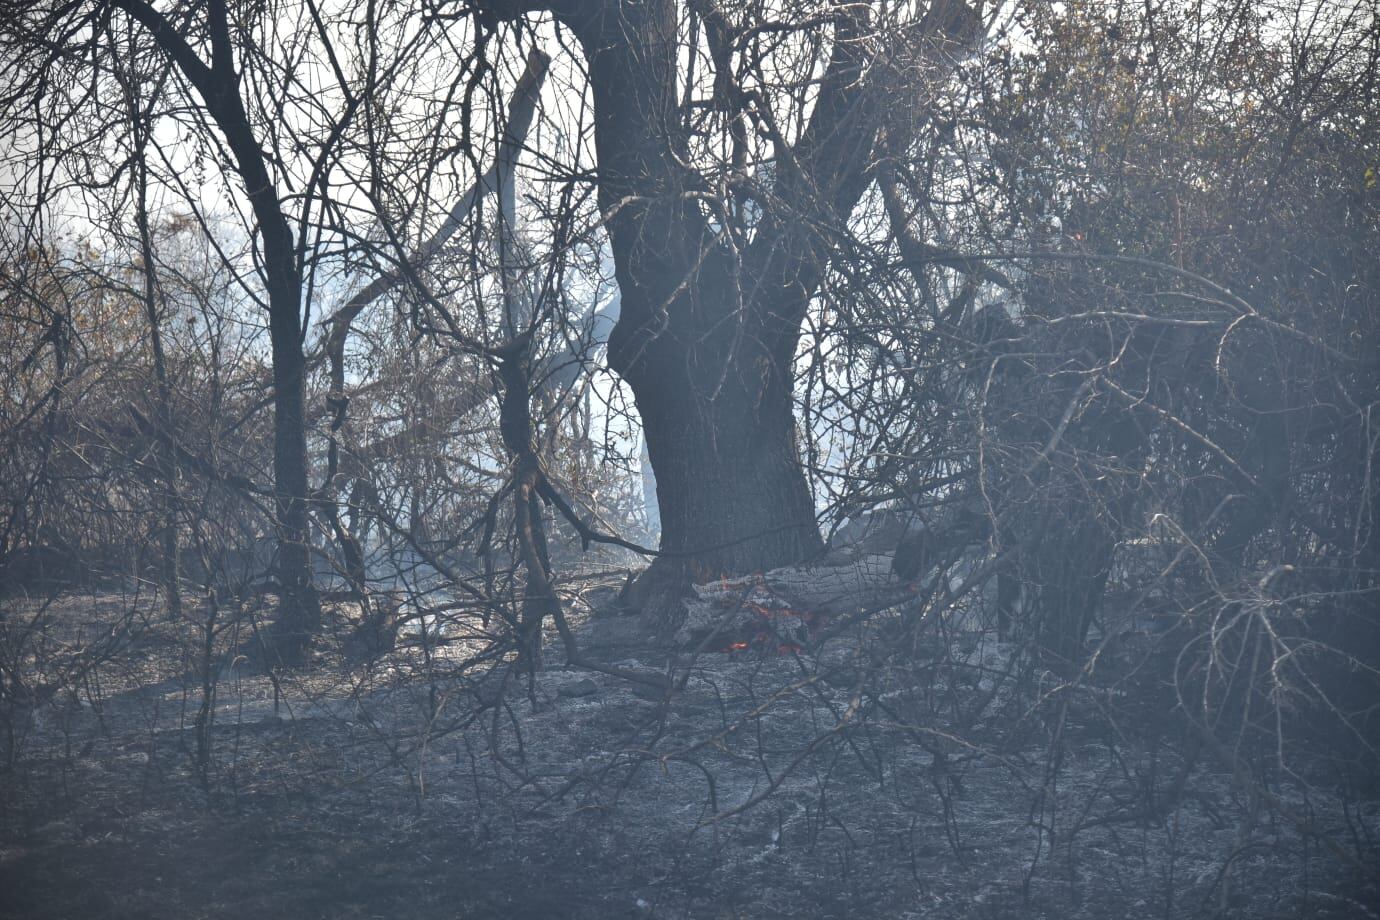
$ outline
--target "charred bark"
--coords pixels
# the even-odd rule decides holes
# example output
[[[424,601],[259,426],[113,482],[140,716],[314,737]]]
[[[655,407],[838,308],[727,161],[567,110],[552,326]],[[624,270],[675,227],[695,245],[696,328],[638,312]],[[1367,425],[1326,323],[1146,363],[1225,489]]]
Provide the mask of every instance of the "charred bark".
[[[320,626],[320,602],[312,585],[308,538],[308,463],[305,434],[305,358],[302,347],[301,261],[287,217],[269,174],[267,155],[257,140],[241,97],[225,0],[211,0],[206,9],[211,63],[205,62],[167,18],[143,0],[114,0],[115,5],[142,25],[202,97],[209,116],[223,134],[253,210],[260,241],[273,361],[275,527],[279,548],[275,567],[280,596],[278,617],[270,637],[270,656],[288,667],[303,664],[310,641]]]
[[[635,388],[654,470],[663,531],[661,550],[668,555],[665,564],[683,567],[699,582],[728,573],[758,572],[800,561],[823,550],[816,526],[812,497],[800,465],[789,393],[782,385],[770,386],[755,394],[742,389],[713,399],[700,398],[696,381],[668,374],[662,381]]]
[[[879,38],[866,5],[839,5],[832,17],[810,25],[830,56],[801,107],[809,112],[793,139],[781,136],[773,114],[736,84],[731,57],[740,31],[711,0],[693,3],[694,14],[706,24],[714,63],[714,105],[726,113],[734,138],[731,177],[754,202],[750,217],[716,190],[724,177],[712,179],[691,166],[690,119],[677,94],[681,49],[675,0],[650,0],[636,4],[602,0],[487,0],[480,8],[493,19],[513,19],[535,11],[550,12],[577,37],[584,51],[593,106],[598,199],[607,227],[622,301],[621,315],[609,341],[609,363],[631,387],[641,414],[661,512],[661,555],[627,598],[634,606],[671,611],[692,581],[795,564],[823,551],[810,492],[798,455],[792,404],[793,366],[801,325],[850,214],[867,187],[890,114],[904,109],[907,122],[918,113],[889,103],[894,89],[948,59],[929,53],[937,46],[972,40],[981,23],[961,2],[936,3],[922,19]],[[769,134],[774,153],[771,175],[752,176],[745,155],[748,123]]]
[[[847,38],[861,21],[844,17],[812,121],[782,167],[774,192],[798,212],[765,217],[745,252],[728,244],[734,228],[711,225],[692,190],[698,178],[682,165],[685,144],[675,95],[676,5],[659,1],[632,8],[606,4],[594,19],[571,23],[585,46],[596,113],[595,138],[600,165],[599,201],[606,214],[623,303],[620,319],[609,341],[609,361],[634,391],[657,484],[663,553],[631,594],[633,605],[663,610],[694,581],[800,563],[822,550],[812,500],[797,452],[792,403],[792,367],[801,321],[828,259],[826,239],[806,225],[812,218],[833,225],[845,218],[867,183],[862,177],[879,127],[862,81],[863,55]]]
[[[273,341],[275,502],[278,548],[277,575],[280,591],[279,613],[270,637],[273,653],[286,666],[303,665],[311,641],[319,629],[321,618],[318,598],[311,577],[308,507],[308,463],[305,435],[305,363],[301,348],[298,290],[291,291],[291,311],[271,306],[270,328]],[[288,292],[280,289],[279,300],[288,300]]]

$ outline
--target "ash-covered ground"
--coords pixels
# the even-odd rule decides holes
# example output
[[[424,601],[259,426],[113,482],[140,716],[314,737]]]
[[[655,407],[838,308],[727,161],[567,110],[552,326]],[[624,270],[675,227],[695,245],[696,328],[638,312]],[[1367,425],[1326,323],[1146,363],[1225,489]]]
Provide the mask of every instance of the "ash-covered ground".
[[[583,610],[574,631],[587,652],[626,670],[662,670],[678,654],[671,690],[564,665],[553,635],[546,669],[532,677],[484,657],[478,635],[443,642],[414,635],[372,663],[346,662],[328,639],[311,670],[269,675],[239,654],[253,623],[219,632],[209,659],[185,629],[150,612],[102,665],[28,707],[10,705],[0,801],[0,916],[44,918],[343,917],[673,918],[842,917],[914,918],[1376,917],[1380,790],[1319,756],[1245,778],[1207,746],[1173,734],[1150,690],[1140,710],[1126,702],[1130,684],[1044,684],[989,633],[914,629],[903,608],[819,633],[808,645],[689,655],[659,643],[639,619]],[[130,599],[87,595],[57,605],[71,648],[102,633]],[[62,662],[52,649],[34,650],[32,661]]]

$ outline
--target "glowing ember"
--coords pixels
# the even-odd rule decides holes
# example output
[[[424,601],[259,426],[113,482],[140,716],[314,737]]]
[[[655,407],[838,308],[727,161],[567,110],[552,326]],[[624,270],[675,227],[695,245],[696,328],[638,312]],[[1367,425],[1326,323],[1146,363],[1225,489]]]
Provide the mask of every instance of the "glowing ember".
[[[823,626],[827,618],[822,614],[791,608],[760,585],[743,603],[743,609],[750,611],[759,625],[748,638],[743,635],[744,630],[733,630],[737,634],[728,636],[713,646],[710,651],[733,653],[754,650],[767,654],[792,655],[803,651],[808,640],[813,638]]]

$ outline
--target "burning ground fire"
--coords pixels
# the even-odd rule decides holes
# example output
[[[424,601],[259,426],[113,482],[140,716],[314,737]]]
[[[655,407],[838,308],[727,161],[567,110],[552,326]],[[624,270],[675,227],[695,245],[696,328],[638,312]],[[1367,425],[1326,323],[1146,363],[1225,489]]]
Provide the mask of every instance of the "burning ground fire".
[[[730,654],[753,651],[766,654],[789,655],[803,651],[807,643],[814,638],[827,619],[823,614],[793,608],[770,592],[760,580],[743,600],[739,608],[752,614],[752,624],[735,624],[729,635],[721,637],[708,647],[707,651]]]

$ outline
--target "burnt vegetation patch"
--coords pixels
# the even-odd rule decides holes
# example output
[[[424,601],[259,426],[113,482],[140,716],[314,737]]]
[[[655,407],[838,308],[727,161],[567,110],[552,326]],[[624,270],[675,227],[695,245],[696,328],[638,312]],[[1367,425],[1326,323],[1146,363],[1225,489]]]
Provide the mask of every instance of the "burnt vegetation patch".
[[[399,917],[1355,918],[1380,916],[1380,105],[1380,24],[1364,3],[870,3],[556,0],[442,3],[0,2],[0,883],[0,917]]]

